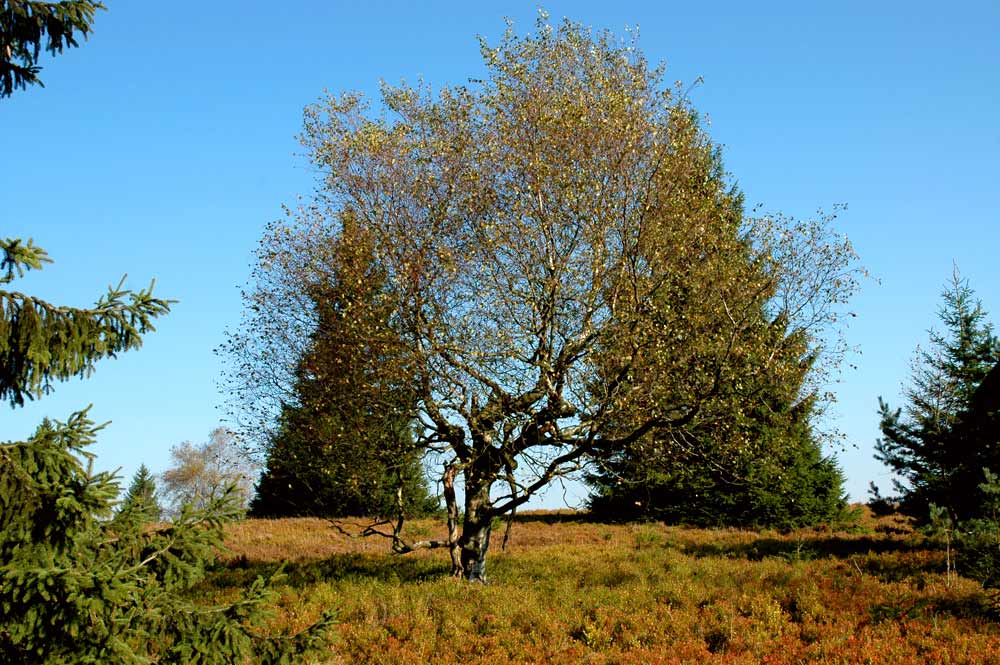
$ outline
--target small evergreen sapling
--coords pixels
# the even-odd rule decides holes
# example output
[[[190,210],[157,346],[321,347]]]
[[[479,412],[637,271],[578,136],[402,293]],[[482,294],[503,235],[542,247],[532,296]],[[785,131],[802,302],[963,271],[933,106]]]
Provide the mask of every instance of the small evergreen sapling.
[[[154,477],[143,463],[135,474],[131,483],[126,491],[120,510],[132,510],[143,511],[148,517],[148,521],[157,522],[162,518],[162,509],[160,505]]]
[[[960,556],[959,567],[962,574],[979,582],[987,589],[1000,590],[1000,476],[984,468],[984,481],[978,487],[984,499],[980,515],[975,518],[959,523],[956,532],[956,547]],[[1000,610],[1000,593],[996,593],[993,597],[996,609]]]

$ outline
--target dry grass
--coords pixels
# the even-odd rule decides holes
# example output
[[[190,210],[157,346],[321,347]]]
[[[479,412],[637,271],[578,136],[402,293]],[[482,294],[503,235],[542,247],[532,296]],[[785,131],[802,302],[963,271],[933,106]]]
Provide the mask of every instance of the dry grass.
[[[286,560],[286,577],[274,606],[276,627],[295,630],[307,625],[328,605],[340,608],[339,640],[319,663],[729,663],[1000,663],[1000,629],[979,586],[969,580],[945,578],[944,552],[911,531],[904,521],[866,519],[855,531],[800,530],[792,533],[691,529],[651,524],[595,524],[570,514],[533,514],[518,519],[506,552],[500,552],[498,532],[489,562],[490,585],[476,586],[448,578],[448,557],[440,550],[393,556],[381,538],[352,539],[335,531],[325,520],[251,520],[232,526],[229,538],[231,552],[204,592],[222,598]],[[416,537],[444,536],[440,524],[417,520],[407,528]]]

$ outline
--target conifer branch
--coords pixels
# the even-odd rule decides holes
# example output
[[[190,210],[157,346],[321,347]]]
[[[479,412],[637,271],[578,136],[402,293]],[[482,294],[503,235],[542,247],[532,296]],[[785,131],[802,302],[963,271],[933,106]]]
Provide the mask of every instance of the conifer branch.
[[[124,276],[117,286],[109,286],[107,293],[99,299],[93,308],[76,308],[53,305],[41,299],[18,292],[0,290],[0,400],[9,401],[12,406],[24,405],[25,399],[34,399],[50,391],[52,382],[91,374],[96,361],[141,346],[141,335],[154,330],[153,319],[168,312],[173,301],[153,297],[154,280],[146,290],[134,291],[124,288]],[[8,239],[0,242],[3,253],[0,268],[7,273],[0,277],[0,284],[8,283],[28,270],[41,268],[43,263],[52,262],[44,250],[27,241]]]

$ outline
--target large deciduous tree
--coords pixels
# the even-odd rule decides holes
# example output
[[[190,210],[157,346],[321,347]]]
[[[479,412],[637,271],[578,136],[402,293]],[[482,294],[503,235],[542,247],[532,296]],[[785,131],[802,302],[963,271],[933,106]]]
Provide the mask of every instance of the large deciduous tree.
[[[233,432],[223,427],[217,427],[211,431],[205,443],[197,444],[187,441],[170,449],[172,466],[161,474],[165,495],[169,500],[173,511],[178,514],[184,506],[204,508],[225,495],[232,494],[233,502],[242,510],[246,510],[253,495],[254,481],[258,474],[258,469],[241,448]]]
[[[944,330],[930,330],[928,348],[918,348],[913,358],[910,384],[904,388],[905,406],[901,409],[892,409],[885,400],[879,399],[882,437],[876,442],[876,458],[888,465],[898,476],[895,485],[905,511],[922,519],[927,519],[930,503],[948,509],[955,518],[963,519],[977,515],[982,498],[974,489],[983,481],[983,468],[1000,469],[1000,453],[995,442],[987,443],[971,429],[976,418],[981,420],[995,405],[986,405],[989,385],[974,399],[981,385],[1000,360],[1000,342],[987,318],[987,314],[967,281],[961,278],[956,268],[942,295],[942,303],[938,315]],[[979,415],[967,416],[970,409]]]
[[[355,93],[331,97],[307,109],[303,140],[323,178],[316,200],[272,227],[262,242],[272,258],[258,266],[268,283],[307,284],[350,222],[371,238],[373,260],[386,277],[382,301],[402,347],[374,376],[359,380],[358,390],[399,383],[415,387],[421,446],[441,454],[450,526],[446,541],[395,544],[400,552],[419,546],[450,546],[456,574],[483,581],[492,520],[514,510],[555,479],[628,446],[651,433],[681,433],[719,414],[758,372],[773,372],[784,338],[772,336],[770,321],[782,317],[792,333],[820,342],[820,331],[855,284],[850,248],[821,223],[794,225],[779,218],[745,219],[731,189],[712,175],[717,153],[684,95],[663,85],[663,71],[650,67],[634,44],[566,22],[554,29],[541,19],[535,36],[520,39],[510,29],[497,47],[481,44],[487,75],[469,87],[446,87],[435,96],[425,87],[384,86],[380,114]],[[315,322],[292,307],[273,314],[283,329],[300,322],[306,336]],[[265,381],[282,357],[241,357]],[[461,517],[453,489],[457,477],[465,493]]]
[[[67,0],[59,2],[46,2],[23,0],[1,0],[0,5],[0,98],[8,97],[17,89],[26,89],[31,83],[45,87],[38,76],[41,69],[36,63],[42,50],[54,55],[61,53],[65,47],[78,47],[77,35],[81,35],[85,38],[90,34],[96,11],[105,8],[103,4],[94,0]]]

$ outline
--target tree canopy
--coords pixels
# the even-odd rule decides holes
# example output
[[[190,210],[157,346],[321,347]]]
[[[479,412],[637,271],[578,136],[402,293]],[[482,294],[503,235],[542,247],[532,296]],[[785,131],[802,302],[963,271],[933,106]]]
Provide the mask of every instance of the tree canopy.
[[[175,513],[180,511],[185,506],[204,507],[224,496],[230,495],[240,510],[246,510],[253,495],[253,486],[258,470],[241,448],[234,433],[223,427],[217,427],[211,431],[205,443],[197,444],[187,441],[170,448],[172,466],[161,474],[165,493]]]
[[[834,459],[823,455],[822,440],[816,430],[818,395],[802,389],[812,364],[800,342],[789,341],[783,353],[785,363],[797,364],[800,371],[747,372],[748,389],[730,403],[728,412],[685,431],[683,435],[649,436],[599,464],[588,479],[594,490],[589,502],[592,513],[615,520],[644,518],[691,525],[790,528],[845,520],[848,516],[843,488],[843,476]],[[784,334],[776,324],[774,334]]]
[[[771,371],[783,340],[771,337],[769,321],[780,318],[821,353],[826,328],[856,284],[850,247],[821,221],[797,223],[778,216],[747,220],[734,189],[712,175],[718,167],[717,153],[684,93],[663,85],[663,69],[649,66],[635,44],[567,22],[553,28],[542,18],[534,35],[520,39],[511,28],[498,46],[481,43],[487,76],[468,87],[383,86],[381,109],[375,113],[359,94],[334,95],[307,109],[303,141],[323,178],[316,199],[271,228],[261,243],[272,251],[258,267],[267,284],[299,285],[324,279],[330,240],[342,234],[348,219],[369,234],[375,263],[387,279],[380,305],[391,310],[390,322],[403,347],[357,388],[411,384],[416,391],[421,446],[442,456],[445,486],[457,473],[465,490],[461,533],[448,543],[456,570],[472,580],[482,580],[492,518],[514,510],[559,476],[578,472],[587,461],[613,453],[653,432],[681,432],[718,413],[746,385],[747,372]],[[313,313],[301,297],[283,300],[269,313],[274,326],[311,331]],[[240,359],[265,379],[290,367],[279,353]]]

